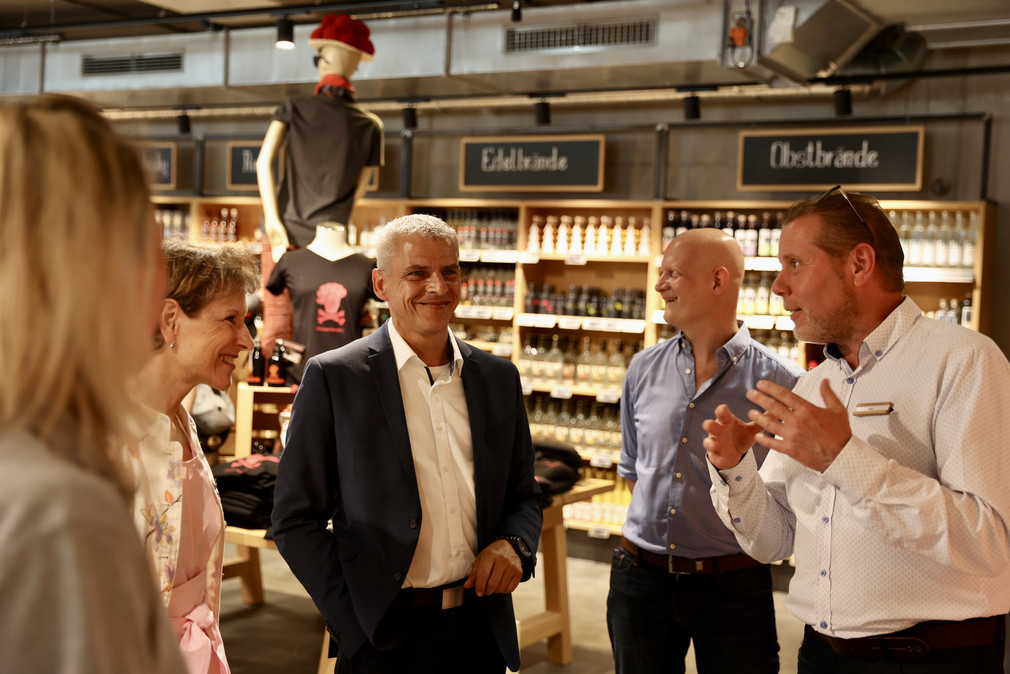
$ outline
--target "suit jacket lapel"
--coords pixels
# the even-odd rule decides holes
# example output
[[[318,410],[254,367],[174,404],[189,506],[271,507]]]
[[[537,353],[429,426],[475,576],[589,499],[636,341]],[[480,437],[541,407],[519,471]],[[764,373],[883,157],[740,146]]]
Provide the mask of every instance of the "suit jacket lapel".
[[[416,481],[413,461],[397,371],[395,357],[388,331],[388,326],[384,325],[369,337],[369,364],[379,394],[385,417],[396,446],[396,452],[400,459],[406,474]]]
[[[473,453],[475,493],[478,497],[477,507],[479,534],[482,521],[480,495],[485,493],[484,484],[488,477],[487,455],[484,451],[487,421],[485,414],[486,405],[483,375],[479,363],[470,357],[472,347],[457,339],[457,343],[463,358],[463,365],[461,373],[469,420]]]

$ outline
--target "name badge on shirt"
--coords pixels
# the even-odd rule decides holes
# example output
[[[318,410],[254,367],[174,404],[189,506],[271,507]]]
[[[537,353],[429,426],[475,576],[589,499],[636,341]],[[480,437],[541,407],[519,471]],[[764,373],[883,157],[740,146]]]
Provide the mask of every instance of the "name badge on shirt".
[[[893,403],[889,402],[876,402],[874,403],[861,403],[857,404],[852,416],[885,416],[890,414],[893,410]]]

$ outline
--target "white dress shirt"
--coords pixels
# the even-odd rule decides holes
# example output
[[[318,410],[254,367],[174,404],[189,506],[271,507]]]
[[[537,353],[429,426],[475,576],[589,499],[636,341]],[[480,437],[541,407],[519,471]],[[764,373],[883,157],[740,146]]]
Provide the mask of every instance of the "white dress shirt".
[[[438,587],[467,577],[477,552],[476,504],[472,439],[466,402],[461,375],[463,360],[456,343],[447,329],[446,336],[452,350],[452,358],[447,365],[428,368],[398,333],[390,318],[389,333],[394,352],[422,510],[418,544],[404,582],[403,587]]]
[[[830,636],[853,638],[894,632],[926,620],[959,620],[1007,613],[1010,607],[1010,457],[1005,417],[1010,411],[1010,365],[997,346],[985,336],[951,324],[925,318],[908,297],[863,342],[855,371],[828,346],[826,361],[799,380],[794,392],[818,405],[824,405],[818,389],[825,378],[848,411],[853,436],[823,474],[773,450],[758,473],[750,452],[737,467],[719,472],[709,463],[713,480],[712,497],[718,513],[748,554],[767,562],[795,554],[796,567],[786,605],[797,618]]]

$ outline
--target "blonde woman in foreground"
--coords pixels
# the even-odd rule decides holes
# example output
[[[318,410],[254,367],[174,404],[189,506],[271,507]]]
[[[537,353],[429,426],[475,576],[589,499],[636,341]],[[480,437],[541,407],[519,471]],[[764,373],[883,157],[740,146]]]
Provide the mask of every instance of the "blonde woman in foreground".
[[[44,96],[31,102],[0,106],[0,331],[5,373],[0,381],[0,672],[137,672],[166,674],[186,672],[126,507],[131,495],[110,457],[114,447],[121,446],[132,406],[126,394],[126,382],[145,362],[166,282],[148,192],[136,154],[89,105],[68,97]]]

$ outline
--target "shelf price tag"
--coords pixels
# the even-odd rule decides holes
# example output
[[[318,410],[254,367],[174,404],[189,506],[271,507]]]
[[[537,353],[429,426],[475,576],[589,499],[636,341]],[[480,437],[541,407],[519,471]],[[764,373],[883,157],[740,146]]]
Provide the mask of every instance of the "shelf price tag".
[[[473,249],[459,249],[459,262],[479,262],[481,259],[481,251]]]
[[[621,319],[620,331],[624,333],[633,333],[640,334],[645,332],[645,323],[644,319]]]
[[[597,392],[596,397],[597,402],[609,404],[615,404],[619,402],[620,398],[620,390],[613,388],[608,389],[604,389]]]
[[[588,260],[585,255],[580,254],[578,255],[568,255],[563,262],[567,265],[580,266],[584,266],[587,264]]]
[[[779,330],[791,331],[794,327],[794,323],[790,316],[778,316],[775,321],[775,328]]]
[[[527,397],[533,393],[533,387],[530,383],[523,379],[522,378],[521,383],[522,394]]]
[[[652,322],[655,324],[666,324],[666,321],[664,319],[664,313],[665,313],[663,309],[658,309],[653,312],[652,317]]]
[[[604,326],[604,319],[593,317],[588,317],[583,320],[582,325],[583,330],[602,331],[606,329]]]
[[[573,398],[573,391],[571,387],[567,386],[556,386],[551,389],[550,394],[552,398],[562,399],[567,400]]]
[[[609,449],[600,449],[595,452],[590,461],[590,466],[597,468],[610,469],[613,465],[613,457]]]
[[[510,307],[493,307],[491,318],[494,320],[502,320],[511,321],[514,315],[514,309]]]
[[[609,332],[622,332],[622,319],[611,319],[605,318],[601,320],[601,330]]]
[[[472,314],[472,318],[483,320],[488,320],[492,318],[493,314],[493,307],[476,305],[478,306],[471,306]]]
[[[556,315],[534,314],[534,319],[532,327],[543,328],[552,328],[556,325],[557,319]]]
[[[558,327],[567,330],[577,330],[581,328],[583,320],[581,317],[571,316],[560,316],[558,319]]]
[[[587,530],[587,536],[596,539],[605,540],[610,538],[611,534],[609,527],[602,525],[594,525]]]
[[[518,260],[518,252],[511,250],[493,250],[489,251],[485,251],[480,254],[480,261],[487,263],[494,263],[515,264]]]
[[[525,251],[518,254],[518,262],[525,264],[534,264],[538,263],[540,259],[538,253]]]
[[[537,314],[523,313],[519,313],[516,318],[517,325],[521,327],[536,327],[536,322]]]

